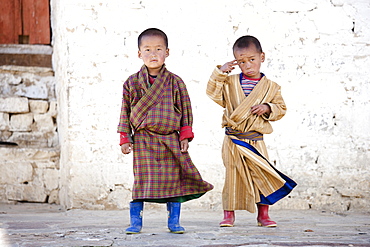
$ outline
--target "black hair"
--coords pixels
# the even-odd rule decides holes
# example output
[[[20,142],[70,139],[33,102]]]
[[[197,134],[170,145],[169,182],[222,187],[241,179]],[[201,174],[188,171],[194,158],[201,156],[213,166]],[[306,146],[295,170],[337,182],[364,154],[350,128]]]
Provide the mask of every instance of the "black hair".
[[[233,46],[233,51],[235,51],[237,49],[249,48],[252,45],[254,45],[257,51],[261,53],[263,52],[262,47],[258,39],[252,36],[248,35],[240,37],[236,40]]]
[[[144,36],[159,36],[163,38],[165,42],[166,48],[168,48],[168,40],[167,36],[162,30],[155,28],[151,28],[144,30],[138,37],[138,47],[140,50],[141,41]]]

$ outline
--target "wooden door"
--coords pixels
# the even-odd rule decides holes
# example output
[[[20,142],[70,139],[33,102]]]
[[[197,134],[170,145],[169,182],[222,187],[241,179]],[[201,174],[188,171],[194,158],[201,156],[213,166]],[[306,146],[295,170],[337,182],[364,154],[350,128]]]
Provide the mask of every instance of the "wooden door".
[[[0,0],[0,44],[51,44],[50,15],[49,0]]]

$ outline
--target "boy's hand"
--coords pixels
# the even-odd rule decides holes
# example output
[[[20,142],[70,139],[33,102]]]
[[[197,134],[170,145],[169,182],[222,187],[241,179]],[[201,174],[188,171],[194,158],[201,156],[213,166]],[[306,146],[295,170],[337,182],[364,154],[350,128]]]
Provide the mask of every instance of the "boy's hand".
[[[181,152],[187,152],[189,146],[188,141],[188,139],[185,139],[181,141],[180,144]]]
[[[125,143],[121,145],[121,150],[123,154],[129,154],[133,148],[133,144],[131,143]]]
[[[260,116],[264,114],[265,114],[269,115],[271,112],[270,106],[267,104],[259,104],[261,105],[256,105],[251,107],[251,113]]]
[[[233,69],[234,71],[235,66],[238,64],[237,61],[238,60],[233,60],[233,61],[225,63],[224,65],[220,67],[220,70],[224,73],[230,73]]]

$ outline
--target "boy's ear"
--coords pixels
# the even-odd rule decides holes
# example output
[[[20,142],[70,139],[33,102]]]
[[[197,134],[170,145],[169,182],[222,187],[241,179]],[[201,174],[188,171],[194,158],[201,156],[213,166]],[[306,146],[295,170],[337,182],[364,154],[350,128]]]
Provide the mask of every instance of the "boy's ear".
[[[142,56],[141,51],[139,49],[138,52],[138,58],[140,58],[141,60]]]
[[[263,51],[261,54],[261,62],[264,62],[265,60],[265,53]]]
[[[170,56],[169,55],[169,48],[167,48],[166,51],[166,57]]]

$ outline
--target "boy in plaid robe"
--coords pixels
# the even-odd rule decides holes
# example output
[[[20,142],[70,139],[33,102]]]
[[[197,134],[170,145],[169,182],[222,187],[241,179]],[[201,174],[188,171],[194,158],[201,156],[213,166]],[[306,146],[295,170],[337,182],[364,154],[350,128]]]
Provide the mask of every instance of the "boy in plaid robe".
[[[120,142],[122,153],[127,154],[133,150],[133,160],[134,182],[132,194],[133,200],[130,204],[130,216],[131,226],[125,230],[127,234],[140,233],[142,226],[142,218],[143,202],[167,203],[168,217],[168,227],[171,233],[184,233],[184,228],[179,225],[181,203],[193,199],[198,198],[214,187],[210,184],[205,182],[192,162],[188,152],[189,143],[194,137],[192,130],[192,113],[191,104],[186,87],[181,78],[167,70],[164,63],[169,54],[167,35],[161,30],[154,28],[150,28],[141,33],[138,38],[138,44],[139,48],[138,55],[144,63],[139,72],[132,75],[126,80],[123,86],[123,96],[118,131],[120,135]]]

